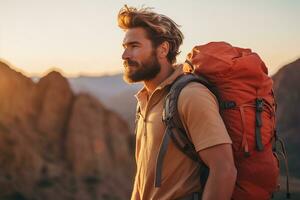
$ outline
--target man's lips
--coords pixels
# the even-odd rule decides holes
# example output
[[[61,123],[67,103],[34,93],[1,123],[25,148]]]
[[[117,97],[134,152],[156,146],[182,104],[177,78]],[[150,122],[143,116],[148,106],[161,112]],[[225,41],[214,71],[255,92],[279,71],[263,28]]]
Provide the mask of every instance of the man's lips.
[[[137,68],[137,66],[135,66],[125,65],[124,67],[125,71],[130,72],[131,71],[135,71]]]
[[[133,61],[124,61],[123,64],[124,67],[127,68],[132,67],[130,68],[134,67],[137,67],[138,65],[138,63]]]

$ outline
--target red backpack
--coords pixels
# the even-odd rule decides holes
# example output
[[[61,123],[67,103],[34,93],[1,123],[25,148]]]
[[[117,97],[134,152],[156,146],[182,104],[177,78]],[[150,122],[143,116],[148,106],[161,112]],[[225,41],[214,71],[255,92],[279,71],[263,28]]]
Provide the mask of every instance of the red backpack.
[[[163,120],[167,128],[166,132],[158,157],[155,184],[156,188],[160,186],[161,171],[163,159],[167,148],[169,137],[180,150],[192,159],[200,163],[202,176],[201,180],[206,179],[208,175],[208,168],[203,164],[193,146],[186,135],[185,131],[178,115],[177,104],[178,97],[182,88],[190,82],[200,82],[209,88],[216,96],[219,102],[221,115],[232,141],[235,164],[237,169],[237,179],[232,198],[234,200],[254,200],[252,199],[266,200],[271,198],[272,193],[278,189],[279,165],[277,157],[274,153],[272,146],[273,141],[277,138],[275,128],[275,110],[276,106],[272,89],[273,85],[272,79],[268,76],[268,72],[264,63],[257,54],[248,49],[234,47],[227,43],[223,42],[212,42],[207,44],[194,47],[191,53],[188,54],[186,62],[184,64],[184,69],[187,74],[180,77],[172,85],[168,95],[166,97],[163,116]],[[170,126],[172,129],[168,130]]]

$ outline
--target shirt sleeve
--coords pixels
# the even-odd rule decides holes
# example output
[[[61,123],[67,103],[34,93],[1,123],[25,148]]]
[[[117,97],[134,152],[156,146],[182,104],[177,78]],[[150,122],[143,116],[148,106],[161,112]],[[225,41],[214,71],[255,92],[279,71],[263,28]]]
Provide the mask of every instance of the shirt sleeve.
[[[219,109],[217,101],[215,96],[203,85],[199,83],[192,82],[187,85],[181,92],[179,96],[178,105],[178,109],[181,120],[186,130],[188,135],[195,146],[196,152],[219,144],[232,143],[225,126],[223,121],[219,113]]]

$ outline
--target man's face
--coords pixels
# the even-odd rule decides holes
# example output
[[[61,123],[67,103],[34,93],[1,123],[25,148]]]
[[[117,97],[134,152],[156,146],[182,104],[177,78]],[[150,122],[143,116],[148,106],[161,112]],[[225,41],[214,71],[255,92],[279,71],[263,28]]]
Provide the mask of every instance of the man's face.
[[[153,79],[160,71],[160,65],[158,61],[155,49],[152,46],[151,41],[147,37],[146,31],[142,28],[134,28],[127,30],[123,43],[124,51],[122,55],[122,59],[124,60],[123,64],[125,69],[124,74],[124,80],[130,83]]]

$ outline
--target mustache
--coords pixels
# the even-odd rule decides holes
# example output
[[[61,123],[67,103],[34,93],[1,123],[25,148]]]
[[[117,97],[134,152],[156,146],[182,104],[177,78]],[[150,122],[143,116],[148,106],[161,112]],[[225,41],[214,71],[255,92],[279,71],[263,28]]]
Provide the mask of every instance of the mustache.
[[[123,65],[124,67],[133,66],[139,66],[139,63],[135,61],[129,59],[124,61],[123,60]]]

